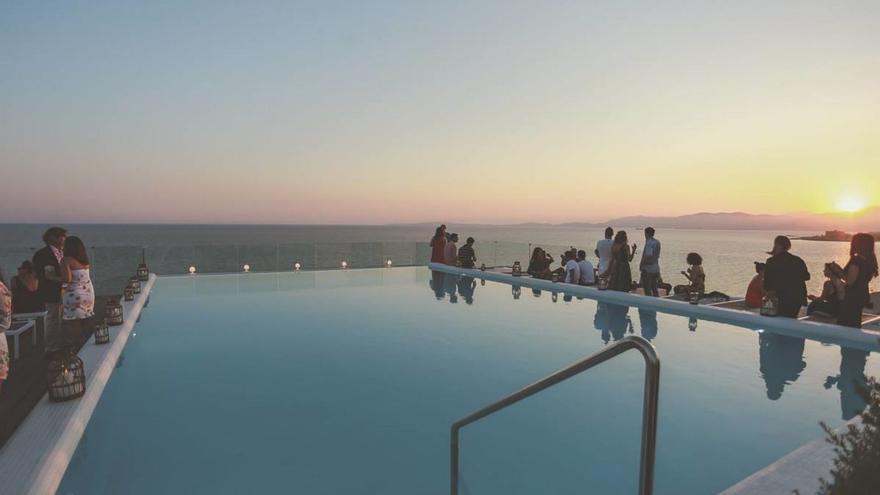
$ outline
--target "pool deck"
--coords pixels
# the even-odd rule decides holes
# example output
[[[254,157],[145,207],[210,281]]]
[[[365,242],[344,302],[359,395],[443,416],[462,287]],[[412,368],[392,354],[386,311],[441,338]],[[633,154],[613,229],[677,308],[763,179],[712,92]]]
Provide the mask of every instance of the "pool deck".
[[[763,316],[753,311],[717,304],[693,304],[672,298],[656,298],[637,294],[607,290],[601,290],[592,286],[582,286],[533,278],[527,275],[515,276],[503,271],[492,270],[466,269],[442,264],[432,263],[428,266],[431,270],[493,281],[511,285],[560,293],[595,300],[606,303],[630,306],[743,327],[758,331],[768,331],[794,337],[801,337],[822,342],[875,352],[880,350],[880,331],[872,329],[856,329],[825,322]]]
[[[121,326],[110,327],[111,343],[97,346],[92,339],[81,348],[78,355],[83,360],[86,372],[86,392],[81,398],[55,404],[45,395],[0,451],[0,479],[2,483],[2,493],[36,495],[55,494],[93,412],[147,300],[157,276],[151,274],[147,282],[142,283],[141,293],[135,296],[134,301],[123,303],[125,321]]]

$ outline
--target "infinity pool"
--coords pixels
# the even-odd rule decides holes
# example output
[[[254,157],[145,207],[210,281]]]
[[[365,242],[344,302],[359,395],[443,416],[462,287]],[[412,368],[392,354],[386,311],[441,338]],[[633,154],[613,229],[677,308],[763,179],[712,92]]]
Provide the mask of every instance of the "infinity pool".
[[[837,426],[861,406],[850,381],[880,372],[874,355],[720,324],[583,300],[566,301],[526,289],[516,298],[510,286],[430,272],[426,267],[389,269],[161,278],[88,426],[59,490],[60,494],[253,493],[348,494],[448,494],[449,428],[455,420],[632,332],[652,340],[662,361],[656,494],[716,493],[821,434],[820,419]],[[462,494],[633,494],[637,490],[644,364],[633,351],[462,430]]]

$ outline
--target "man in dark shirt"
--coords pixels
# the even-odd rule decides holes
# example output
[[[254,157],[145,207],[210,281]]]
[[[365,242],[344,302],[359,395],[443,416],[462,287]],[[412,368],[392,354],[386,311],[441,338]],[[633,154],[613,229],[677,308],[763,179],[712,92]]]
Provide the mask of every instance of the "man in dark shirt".
[[[67,235],[67,231],[60,227],[51,227],[43,234],[44,247],[35,253],[32,260],[39,283],[38,293],[41,300],[46,305],[47,315],[45,333],[47,342],[54,343],[60,334],[61,310],[61,292],[62,286],[60,276],[60,263],[63,256],[63,248]]]
[[[791,318],[797,318],[801,307],[807,304],[807,298],[806,281],[810,280],[810,274],[803,260],[789,252],[791,248],[791,241],[785,236],[777,236],[774,241],[773,251],[767,253],[772,255],[767,259],[764,271],[764,279],[763,286],[765,291],[775,292],[778,302],[778,315]]]
[[[466,244],[458,249],[458,257],[459,263],[462,268],[474,268],[476,260],[475,253],[473,247],[475,240],[472,236],[466,240]]]

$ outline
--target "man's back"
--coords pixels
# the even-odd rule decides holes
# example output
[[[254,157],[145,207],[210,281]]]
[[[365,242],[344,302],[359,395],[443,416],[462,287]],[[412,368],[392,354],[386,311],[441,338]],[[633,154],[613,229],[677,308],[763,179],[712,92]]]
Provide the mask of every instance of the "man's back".
[[[766,263],[764,274],[764,290],[775,292],[779,301],[780,307],[786,306],[790,307],[799,306],[806,304],[807,291],[805,282],[811,278],[804,261],[800,258],[787,252],[783,252],[768,259]]]
[[[647,239],[643,250],[642,259],[640,265],[640,269],[650,273],[660,273],[659,260],[661,246],[659,241],[653,237]]]
[[[580,272],[580,283],[583,285],[590,285],[595,284],[595,278],[594,269],[592,263],[585,259],[583,259],[578,261],[579,268]]]
[[[600,274],[605,272],[609,267],[611,260],[611,256],[613,241],[612,239],[603,239],[597,242],[596,250],[599,257],[599,270]]]
[[[580,280],[580,268],[577,261],[574,259],[569,259],[565,264],[565,282],[573,284],[579,284]]]

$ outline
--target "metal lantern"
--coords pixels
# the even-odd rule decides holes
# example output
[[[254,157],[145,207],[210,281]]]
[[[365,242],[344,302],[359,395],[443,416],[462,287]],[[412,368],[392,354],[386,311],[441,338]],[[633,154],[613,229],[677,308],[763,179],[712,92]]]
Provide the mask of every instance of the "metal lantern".
[[[691,304],[695,305],[699,303],[700,297],[700,292],[696,290],[691,290],[688,294],[688,302]]]
[[[141,286],[140,282],[137,277],[138,276],[131,276],[126,286],[131,288],[133,293],[138,295],[141,291]]]
[[[116,299],[109,301],[105,307],[105,315],[106,321],[109,326],[116,326],[120,325],[124,322],[123,307]]]
[[[559,282],[559,275],[556,273],[552,273],[551,279],[553,283],[555,283]]]
[[[597,289],[600,290],[607,290],[608,288],[608,284],[609,282],[607,277],[599,277],[597,280]]]
[[[393,259],[389,258],[386,261],[386,266],[389,268],[393,267],[392,266],[392,260]]]
[[[124,301],[129,302],[134,300],[134,291],[130,286],[126,286],[123,290],[123,295]]]
[[[342,269],[346,269],[348,266],[348,262],[344,260],[342,261],[341,262],[341,267]]]
[[[552,292],[551,297],[553,303],[556,303],[558,300],[558,293],[554,292]]]
[[[521,293],[521,288],[518,286],[512,286],[512,291],[513,299],[517,300],[520,299]]]
[[[760,310],[760,314],[764,316],[778,316],[778,299],[775,292],[769,290],[764,296],[762,300],[762,304]]]
[[[137,279],[141,282],[145,282],[149,280],[149,270],[145,258],[145,249],[142,249],[142,261],[138,266],[136,271],[136,275]]]
[[[56,352],[50,358],[47,371],[48,389],[50,400],[57,402],[81,397],[85,391],[85,377],[83,361],[71,350]]]
[[[301,263],[297,262],[294,265],[294,270],[297,271],[301,270],[302,266]]]
[[[689,320],[688,325],[689,331],[694,332],[697,330],[698,325],[698,321],[696,318],[691,317]]]
[[[519,261],[515,261],[513,264],[512,271],[513,276],[521,276],[522,274],[522,269],[521,265]]]
[[[188,270],[190,274],[195,274],[196,272],[196,270],[195,266],[190,266]]]
[[[481,263],[480,270],[482,271],[486,271],[486,266],[484,262],[482,265]]]
[[[244,264],[243,267],[243,271],[247,273],[248,271],[249,273],[251,268],[249,264]]]
[[[94,340],[96,345],[106,344],[110,342],[110,337],[109,328],[107,324],[106,319],[101,319],[95,328],[94,333]]]

